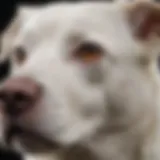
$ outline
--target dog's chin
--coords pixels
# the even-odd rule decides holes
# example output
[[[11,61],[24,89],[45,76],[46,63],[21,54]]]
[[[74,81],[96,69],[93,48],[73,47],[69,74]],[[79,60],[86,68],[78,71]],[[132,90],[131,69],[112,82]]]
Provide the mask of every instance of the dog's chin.
[[[59,144],[50,140],[49,140],[41,135],[40,135],[37,133],[36,132],[23,129],[21,128],[13,127],[8,131],[7,136],[8,136],[6,140],[10,146],[12,146],[16,147],[17,143],[19,147],[24,148],[22,149],[28,152],[37,153],[41,152],[40,153],[44,152],[44,153],[52,151],[51,152],[61,149],[59,148],[61,148]]]

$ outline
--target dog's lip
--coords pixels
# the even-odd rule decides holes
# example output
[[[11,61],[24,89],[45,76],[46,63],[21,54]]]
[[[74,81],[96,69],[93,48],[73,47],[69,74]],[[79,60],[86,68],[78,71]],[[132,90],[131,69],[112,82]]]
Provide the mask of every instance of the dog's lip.
[[[37,133],[33,131],[27,130],[18,126],[10,126],[6,134],[6,141],[8,145],[12,145],[12,142],[13,144],[16,139],[24,149],[30,152],[48,152],[50,150],[57,150],[61,147],[55,142],[51,141],[46,138],[45,138]]]

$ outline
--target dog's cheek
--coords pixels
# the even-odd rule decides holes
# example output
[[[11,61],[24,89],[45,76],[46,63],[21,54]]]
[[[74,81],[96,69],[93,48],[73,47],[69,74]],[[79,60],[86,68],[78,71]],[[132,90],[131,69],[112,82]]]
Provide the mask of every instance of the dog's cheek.
[[[96,85],[103,84],[104,80],[104,69],[102,65],[103,64],[98,63],[96,64],[91,64],[85,67],[84,67],[83,71],[83,75],[87,82],[88,83],[90,83],[92,85]]]

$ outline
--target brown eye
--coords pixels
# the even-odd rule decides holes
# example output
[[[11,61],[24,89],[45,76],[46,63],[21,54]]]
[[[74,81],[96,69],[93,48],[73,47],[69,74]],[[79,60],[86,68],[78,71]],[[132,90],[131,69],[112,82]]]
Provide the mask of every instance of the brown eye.
[[[74,59],[75,59],[82,62],[87,63],[93,63],[98,61],[102,58],[103,54],[103,52],[102,48],[98,45],[94,43],[84,43],[80,45],[75,51],[73,55]]]
[[[15,55],[14,55],[16,60],[18,64],[21,64],[25,61],[26,57],[26,53],[24,49],[25,48],[19,47],[18,48],[17,47],[15,51]]]

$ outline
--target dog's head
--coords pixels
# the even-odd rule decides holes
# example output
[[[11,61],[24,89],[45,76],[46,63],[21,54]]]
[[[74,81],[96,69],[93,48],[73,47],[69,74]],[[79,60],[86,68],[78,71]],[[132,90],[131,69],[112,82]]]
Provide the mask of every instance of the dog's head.
[[[129,128],[142,121],[141,115],[147,115],[151,114],[156,110],[157,104],[159,84],[157,62],[158,38],[160,26],[160,10],[159,5],[152,3],[117,4],[101,2],[103,3],[89,3],[63,4],[47,7],[23,26],[18,34],[13,47],[12,53],[15,58],[22,56],[17,63],[20,67],[14,71],[11,77],[2,87],[0,94],[6,113],[12,122],[21,128],[52,142],[56,142],[62,145],[69,145],[91,141],[103,129],[112,131],[116,128],[122,129]]]

